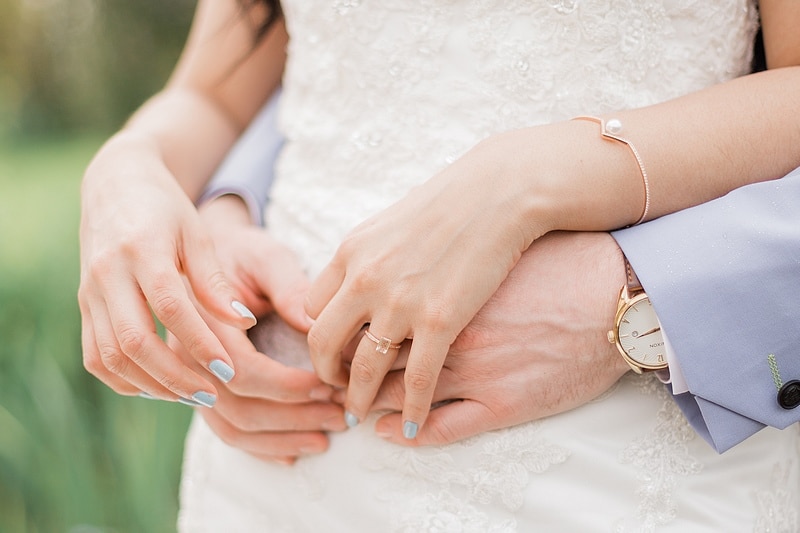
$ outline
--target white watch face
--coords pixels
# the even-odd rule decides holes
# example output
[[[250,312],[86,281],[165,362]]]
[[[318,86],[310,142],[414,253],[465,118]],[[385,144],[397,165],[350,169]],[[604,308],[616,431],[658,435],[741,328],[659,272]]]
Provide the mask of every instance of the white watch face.
[[[666,362],[663,336],[657,316],[649,299],[645,297],[636,301],[626,311],[621,319],[618,330],[618,336],[619,342],[625,352],[633,361],[646,368],[660,368],[665,366]]]

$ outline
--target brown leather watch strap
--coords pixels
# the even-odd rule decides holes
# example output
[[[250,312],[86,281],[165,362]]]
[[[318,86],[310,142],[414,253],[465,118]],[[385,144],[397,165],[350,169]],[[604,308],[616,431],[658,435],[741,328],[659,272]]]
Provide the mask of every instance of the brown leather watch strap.
[[[626,274],[626,283],[629,294],[642,291],[643,289],[642,285],[627,258],[628,257],[623,256]]]

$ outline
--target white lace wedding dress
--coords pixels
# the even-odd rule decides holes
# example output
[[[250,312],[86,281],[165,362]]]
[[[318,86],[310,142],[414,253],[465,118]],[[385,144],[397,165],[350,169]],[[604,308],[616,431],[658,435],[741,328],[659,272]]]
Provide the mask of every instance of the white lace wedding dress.
[[[267,215],[269,230],[295,250],[312,276],[320,271],[350,227],[387,206],[488,135],[510,129],[659,102],[746,73],[758,16],[751,0],[289,0],[283,3],[291,39],[281,119],[287,142]],[[328,453],[300,460],[294,467],[265,464],[223,444],[196,416],[187,442],[180,523],[183,532],[557,532],[620,531],[719,532],[762,531],[794,533],[800,531],[799,435],[796,426],[782,432],[767,429],[721,456],[694,434],[666,390],[654,377],[629,376],[598,400],[566,414],[483,435],[445,447],[410,449],[390,444],[373,435],[372,420],[332,438]],[[305,340],[275,322],[266,328],[267,353],[297,365],[308,366]]]

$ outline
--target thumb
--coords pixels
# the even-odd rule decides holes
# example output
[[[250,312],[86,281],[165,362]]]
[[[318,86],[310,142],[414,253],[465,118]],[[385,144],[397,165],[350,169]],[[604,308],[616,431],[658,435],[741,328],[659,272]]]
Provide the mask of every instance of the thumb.
[[[269,248],[268,253],[260,254],[257,267],[253,273],[253,279],[259,290],[269,298],[276,313],[291,326],[297,330],[304,333],[308,332],[312,322],[305,311],[304,304],[310,283],[297,258],[291,250],[274,242]]]
[[[232,286],[225,275],[218,259],[212,242],[203,228],[198,225],[194,227],[194,231],[187,232],[183,239],[183,249],[179,251],[178,256],[181,263],[180,267],[186,276],[192,291],[202,306],[218,319],[227,324],[242,329],[249,329],[257,323],[256,318],[250,309],[241,302]]]
[[[410,440],[405,438],[402,433],[402,413],[391,413],[380,418],[376,423],[375,430],[378,435],[391,442],[407,446],[418,446],[441,445],[449,444],[499,427],[497,423],[496,417],[486,405],[473,400],[456,400],[431,410],[429,416],[415,438]]]

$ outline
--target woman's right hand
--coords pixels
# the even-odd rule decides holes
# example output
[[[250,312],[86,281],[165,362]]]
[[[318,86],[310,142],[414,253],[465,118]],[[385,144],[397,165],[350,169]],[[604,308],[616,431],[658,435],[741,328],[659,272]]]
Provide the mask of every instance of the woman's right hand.
[[[182,362],[158,334],[153,314],[187,350],[193,360],[223,381],[230,381],[235,371],[231,358],[201,317],[187,291],[184,279],[200,304],[213,316],[229,325],[245,330],[255,324],[255,317],[238,299],[219,266],[212,244],[193,204],[177,183],[153,144],[144,139],[123,133],[110,139],[95,157],[86,172],[82,186],[82,210],[80,230],[81,276],[78,296],[82,320],[83,362],[87,370],[120,394],[132,395],[144,392],[154,397],[168,400],[187,399],[209,406],[215,403],[218,391],[211,381]]]
[[[227,444],[264,460],[291,464],[300,456],[323,452],[328,446],[327,432],[345,430],[343,407],[330,401],[333,390],[322,382],[313,372],[284,365],[267,354],[259,352],[246,332],[222,323],[198,307],[203,318],[231,355],[236,365],[237,375],[229,383],[218,387],[218,401],[214,409],[198,409],[199,413],[214,433]],[[273,239],[267,231],[252,224],[245,204],[234,195],[224,195],[200,207],[200,215],[212,238],[224,271],[244,303],[260,317],[274,313],[290,326],[305,335],[310,325],[304,310],[304,301],[309,282],[296,257],[290,250]],[[168,344],[186,363],[202,374],[207,373],[171,335]]]

